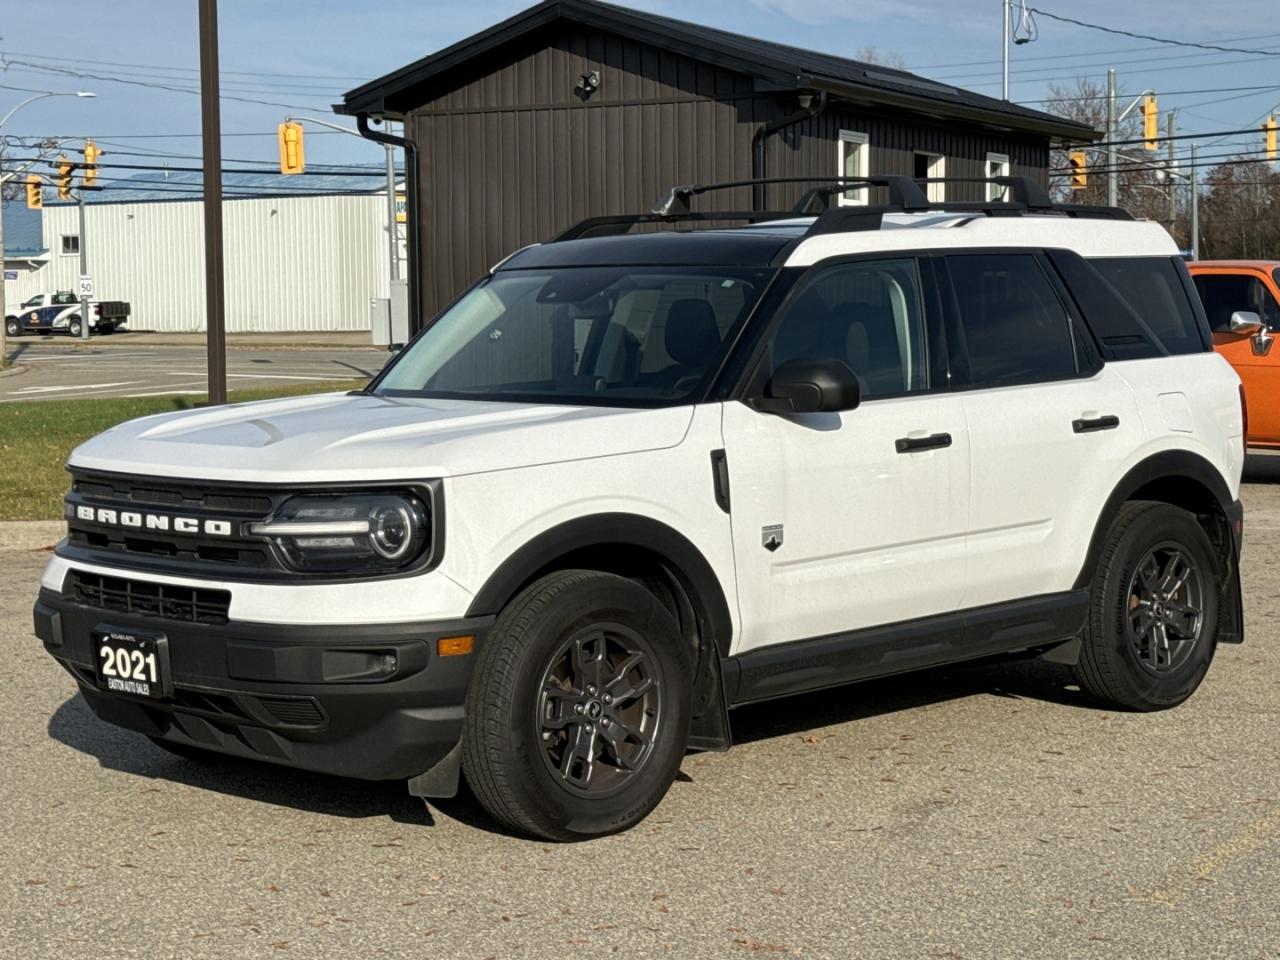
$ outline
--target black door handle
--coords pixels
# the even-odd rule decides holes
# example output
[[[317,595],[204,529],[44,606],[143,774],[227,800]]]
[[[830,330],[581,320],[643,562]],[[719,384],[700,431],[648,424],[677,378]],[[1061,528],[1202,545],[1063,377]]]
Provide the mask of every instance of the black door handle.
[[[940,433],[920,438],[900,438],[895,441],[895,446],[898,453],[905,453],[950,447],[952,443],[952,436],[948,433]]]
[[[1075,433],[1083,433],[1114,429],[1118,428],[1120,421],[1117,415],[1108,415],[1092,419],[1075,419],[1072,424]]]

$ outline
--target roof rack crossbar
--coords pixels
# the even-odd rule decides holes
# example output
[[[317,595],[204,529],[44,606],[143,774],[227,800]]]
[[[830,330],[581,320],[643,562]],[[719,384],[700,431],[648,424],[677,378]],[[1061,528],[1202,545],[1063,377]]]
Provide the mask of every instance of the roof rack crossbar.
[[[593,236],[605,236],[626,234],[633,226],[649,223],[669,224],[686,222],[729,221],[740,221],[755,223],[792,218],[796,215],[790,211],[767,211],[713,210],[665,214],[652,213],[606,215],[584,219],[561,232],[548,242],[559,242]]]
[[[1023,176],[999,176],[989,178],[965,177],[923,178],[911,180],[917,187],[933,183],[969,183],[992,184],[1007,187],[1010,197],[1008,201],[998,201],[1007,204],[1019,204],[1025,210],[1054,210],[1054,203],[1043,187],[1033,179]],[[829,208],[831,196],[843,192],[848,188],[842,183],[832,182],[809,189],[793,209],[798,214],[814,215]],[[926,209],[936,209],[939,203],[926,200]],[[895,203],[891,195],[890,206]]]
[[[889,190],[889,203],[905,211],[924,210],[930,203],[917,184],[908,177],[897,175],[868,177],[778,177],[758,178],[707,184],[694,184],[675,186],[656,203],[651,213],[662,216],[691,212],[691,198],[708,192],[769,184],[804,183],[828,185],[832,192],[839,192],[857,186],[880,186]]]

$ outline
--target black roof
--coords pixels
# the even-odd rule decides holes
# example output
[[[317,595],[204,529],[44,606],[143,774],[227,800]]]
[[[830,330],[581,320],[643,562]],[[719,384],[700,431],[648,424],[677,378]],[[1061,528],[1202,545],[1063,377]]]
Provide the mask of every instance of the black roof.
[[[771,82],[782,88],[823,90],[838,98],[929,113],[1072,140],[1096,140],[1102,135],[1093,128],[1039,111],[941,83],[904,71],[754,38],[594,0],[544,0],[509,19],[398,70],[349,91],[335,108],[338,113],[400,116],[427,97],[416,89],[457,67],[561,18],[647,42]]]
[[[530,246],[517,252],[499,265],[500,270],[598,266],[707,266],[768,267],[783,248],[803,235],[805,226],[784,227],[780,225],[776,228],[762,227],[691,231],[666,231],[642,234],[596,237]]]

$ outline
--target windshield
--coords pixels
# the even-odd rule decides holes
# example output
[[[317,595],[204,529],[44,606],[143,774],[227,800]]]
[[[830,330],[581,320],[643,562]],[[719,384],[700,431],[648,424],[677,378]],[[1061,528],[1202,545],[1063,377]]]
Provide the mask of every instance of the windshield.
[[[709,385],[737,331],[745,321],[774,272],[771,268],[584,267],[580,268],[499,272],[472,290],[434,322],[395,362],[374,390],[378,395],[622,406],[664,406],[693,401]]]

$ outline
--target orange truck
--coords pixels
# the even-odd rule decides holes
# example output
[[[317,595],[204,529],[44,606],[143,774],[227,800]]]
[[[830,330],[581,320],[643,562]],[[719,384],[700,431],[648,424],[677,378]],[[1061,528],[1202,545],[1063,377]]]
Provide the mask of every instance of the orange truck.
[[[1280,261],[1241,261],[1198,261],[1187,264],[1212,328],[1215,349],[1231,363],[1243,383],[1247,416],[1247,444],[1254,447],[1280,448],[1280,348],[1274,349],[1275,331],[1280,328]]]

